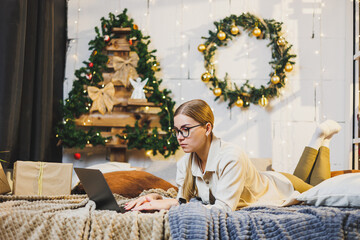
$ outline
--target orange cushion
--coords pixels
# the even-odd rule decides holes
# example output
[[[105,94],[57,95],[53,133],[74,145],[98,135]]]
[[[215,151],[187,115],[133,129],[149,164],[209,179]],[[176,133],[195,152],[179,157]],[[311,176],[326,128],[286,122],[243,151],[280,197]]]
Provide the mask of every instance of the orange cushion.
[[[331,173],[331,177],[332,177],[344,174],[351,173],[359,173],[360,171],[360,170],[343,170],[339,171],[332,171]]]
[[[118,171],[116,172],[104,173],[104,176],[112,192],[116,193],[128,198],[132,198],[136,197],[145,190],[154,189],[158,188],[166,191],[170,188],[173,188],[178,191],[177,187],[166,181],[149,173],[142,171]],[[81,184],[77,185],[71,193],[78,194],[84,194],[85,192]]]

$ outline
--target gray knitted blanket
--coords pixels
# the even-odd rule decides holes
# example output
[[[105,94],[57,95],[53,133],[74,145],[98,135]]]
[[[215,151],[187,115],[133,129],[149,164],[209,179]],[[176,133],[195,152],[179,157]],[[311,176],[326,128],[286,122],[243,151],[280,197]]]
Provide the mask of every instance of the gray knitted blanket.
[[[204,207],[199,203],[194,202],[170,209],[169,214],[169,218],[171,235],[174,240],[179,239],[324,239],[328,240],[343,239],[360,239],[360,209],[327,207],[317,207],[313,206],[299,205],[288,207],[248,207],[238,211],[232,212],[227,212],[216,209],[208,209]]]

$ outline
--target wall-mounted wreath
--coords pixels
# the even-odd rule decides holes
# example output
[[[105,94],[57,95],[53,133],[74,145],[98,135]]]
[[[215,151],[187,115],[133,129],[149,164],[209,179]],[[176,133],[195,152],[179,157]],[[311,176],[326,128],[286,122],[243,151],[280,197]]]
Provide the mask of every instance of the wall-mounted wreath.
[[[201,37],[207,40],[198,46],[198,50],[203,54],[205,63],[206,72],[202,74],[201,78],[204,83],[211,83],[212,87],[210,87],[216,97],[215,100],[223,96],[225,101],[229,101],[228,106],[230,107],[234,104],[239,107],[249,107],[251,103],[260,105],[264,107],[268,104],[268,100],[279,95],[279,89],[285,86],[287,81],[286,72],[291,72],[295,63],[292,59],[297,56],[290,53],[291,46],[282,35],[282,23],[274,20],[262,19],[255,16],[249,13],[244,13],[239,16],[232,15],[214,23],[218,32],[209,31],[209,37]],[[267,46],[271,48],[272,54],[272,59],[269,63],[273,71],[269,74],[270,78],[267,86],[262,86],[257,88],[250,84],[248,80],[240,87],[235,84],[233,89],[228,87],[228,82],[227,73],[223,81],[216,76],[216,68],[213,59],[218,47],[227,46],[228,41],[241,34],[240,27],[250,35],[248,36],[253,36],[260,40],[266,39],[270,41]]]

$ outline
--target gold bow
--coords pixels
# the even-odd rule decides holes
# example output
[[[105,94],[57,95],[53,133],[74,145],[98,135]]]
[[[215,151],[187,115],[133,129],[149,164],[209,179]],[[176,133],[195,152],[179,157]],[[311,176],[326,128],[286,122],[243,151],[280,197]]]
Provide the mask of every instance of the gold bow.
[[[108,112],[112,111],[114,103],[113,102],[113,98],[115,93],[115,89],[113,83],[109,82],[104,88],[100,89],[96,87],[92,86],[88,86],[87,90],[89,96],[93,102],[92,106],[90,110],[90,113],[97,110],[103,115],[105,114],[107,108]]]
[[[139,60],[139,58],[136,52],[130,52],[129,55],[129,59],[124,59],[120,57],[116,56],[113,57],[113,65],[115,72],[112,78],[112,81],[121,81],[126,88],[129,84],[129,78],[133,79],[138,77],[136,70],[137,64]]]

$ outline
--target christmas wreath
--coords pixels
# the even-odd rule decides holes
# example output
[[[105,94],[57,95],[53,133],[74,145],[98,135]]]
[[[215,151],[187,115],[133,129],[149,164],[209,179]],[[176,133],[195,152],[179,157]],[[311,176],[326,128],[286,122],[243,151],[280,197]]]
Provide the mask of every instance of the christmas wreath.
[[[89,48],[92,52],[88,60],[83,62],[86,65],[75,71],[76,79],[67,99],[62,104],[63,121],[59,123],[56,129],[56,136],[59,140],[59,145],[69,148],[83,148],[90,143],[92,146],[99,145],[105,145],[109,138],[103,137],[98,130],[91,128],[86,131],[75,125],[75,119],[84,114],[88,114],[93,102],[84,88],[84,86],[94,86],[99,87],[99,83],[103,81],[102,73],[107,71],[108,56],[103,54],[103,50],[114,35],[112,31],[113,28],[131,28],[130,34],[126,37],[130,44],[131,51],[135,51],[139,58],[136,69],[137,73],[144,79],[148,79],[147,84],[144,89],[147,93],[147,100],[160,107],[159,115],[161,127],[161,132],[156,128],[149,129],[149,123],[140,124],[137,120],[134,127],[127,125],[123,133],[116,136],[125,140],[129,149],[136,148],[140,149],[151,150],[153,155],[159,153],[167,157],[174,153],[178,148],[178,144],[176,138],[172,136],[171,131],[173,124],[173,110],[175,103],[169,95],[172,91],[165,89],[160,90],[161,80],[156,79],[155,72],[160,71],[159,64],[154,54],[156,50],[149,51],[150,37],[144,36],[132,19],[127,16],[127,8],[122,13],[116,16],[110,12],[109,19],[101,18],[101,34],[98,27],[95,27],[96,37],[89,42]]]
[[[287,80],[286,73],[292,70],[295,62],[291,60],[297,56],[290,53],[291,47],[281,33],[282,27],[282,23],[274,20],[262,19],[255,16],[249,13],[244,13],[239,16],[232,15],[214,23],[218,32],[209,31],[209,37],[201,37],[207,40],[198,46],[198,50],[203,54],[205,63],[206,72],[202,74],[201,78],[203,82],[210,82],[212,85],[211,89],[216,97],[215,100],[223,96],[224,100],[229,101],[228,105],[230,108],[234,104],[239,107],[249,107],[250,103],[258,104],[264,107],[268,104],[268,99],[278,96],[280,88],[284,87]],[[271,42],[266,46],[271,47],[272,55],[272,59],[269,63],[274,71],[269,74],[270,78],[267,86],[263,86],[256,88],[247,81],[240,87],[234,84],[234,89],[228,87],[228,82],[227,73],[223,81],[216,76],[215,64],[212,61],[218,47],[226,46],[228,41],[241,34],[239,27],[248,32],[249,36],[253,36],[260,40],[268,40]]]

